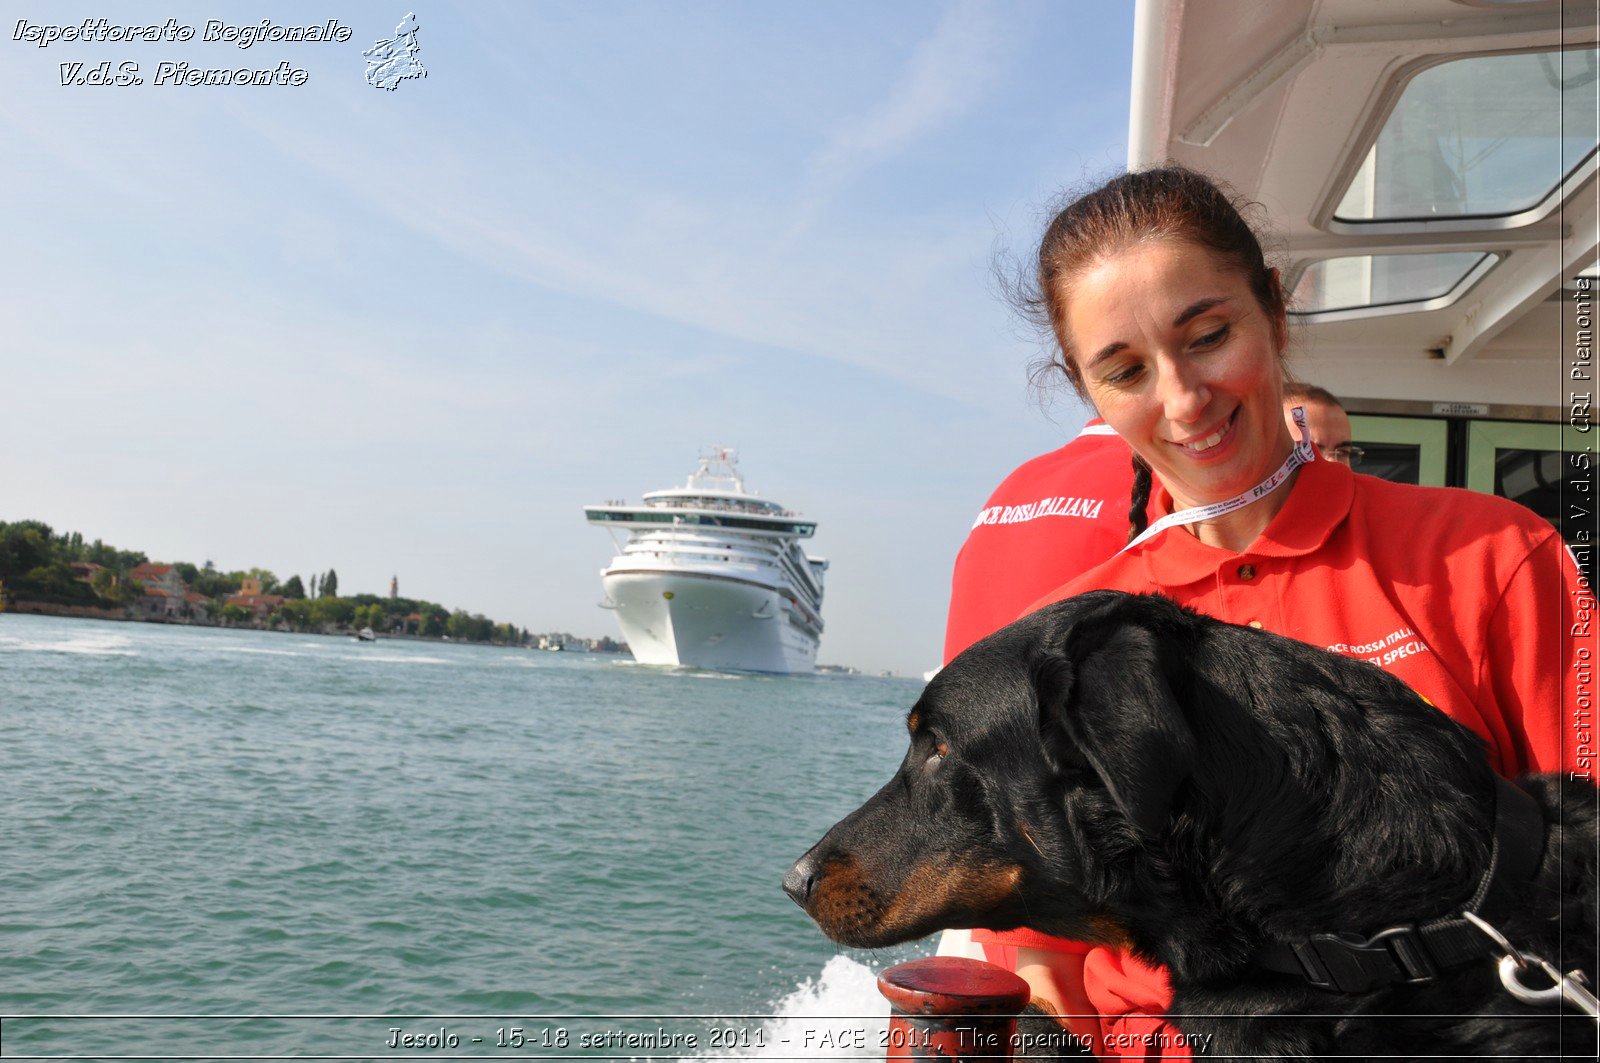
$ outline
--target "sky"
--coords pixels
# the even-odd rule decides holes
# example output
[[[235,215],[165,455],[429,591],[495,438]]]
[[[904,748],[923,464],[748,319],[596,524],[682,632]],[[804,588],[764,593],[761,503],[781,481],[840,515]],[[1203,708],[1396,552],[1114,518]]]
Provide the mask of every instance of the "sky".
[[[598,576],[615,551],[606,531],[585,524],[582,506],[683,483],[704,446],[735,447],[748,486],[818,522],[808,552],[830,558],[820,661],[913,675],[938,665],[953,557],[987,495],[1014,466],[1071,438],[1087,415],[1069,390],[1029,385],[1046,343],[1004,300],[995,267],[1027,257],[1058,194],[1116,172],[1125,161],[1133,5],[1090,0],[522,3],[156,4],[6,3],[0,28],[0,520],[35,519],[162,560],[270,569],[281,578],[337,569],[341,593],[399,591],[536,630],[616,636]],[[100,16],[114,24],[194,26],[190,42],[19,41],[20,25],[75,25]],[[425,77],[380,90],[366,83],[363,50],[386,37],[414,10]],[[192,86],[155,83],[158,64],[305,70],[301,85]],[[205,42],[208,20],[257,25],[266,12],[275,25],[342,24],[348,42]],[[137,63],[143,85],[62,85],[62,64]]]

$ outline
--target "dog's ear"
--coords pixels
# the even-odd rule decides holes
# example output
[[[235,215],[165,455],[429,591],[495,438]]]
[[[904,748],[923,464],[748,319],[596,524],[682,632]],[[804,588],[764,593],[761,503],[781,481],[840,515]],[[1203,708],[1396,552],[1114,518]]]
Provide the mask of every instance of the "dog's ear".
[[[1162,661],[1161,634],[1124,618],[1098,611],[1062,632],[1038,662],[1035,672],[1046,755],[1058,770],[1087,765],[1098,776],[1119,809],[1144,835],[1154,836],[1167,821],[1175,793],[1193,771],[1197,754],[1196,739],[1173,693]]]

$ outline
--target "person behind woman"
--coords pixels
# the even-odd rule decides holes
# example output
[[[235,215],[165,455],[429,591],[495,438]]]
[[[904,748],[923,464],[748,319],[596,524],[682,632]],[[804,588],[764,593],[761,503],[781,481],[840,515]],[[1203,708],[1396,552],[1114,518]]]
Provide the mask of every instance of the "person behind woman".
[[[1038,250],[1037,305],[1059,344],[1060,366],[1075,388],[1131,447],[1137,460],[1131,547],[1037,602],[1035,607],[1094,588],[1162,593],[1205,614],[1298,639],[1383,667],[1484,739],[1493,767],[1504,776],[1566,769],[1593,776],[1573,733],[1578,688],[1570,620],[1588,592],[1552,526],[1514,502],[1461,490],[1413,487],[1361,476],[1294,443],[1282,411],[1287,316],[1277,273],[1265,264],[1259,241],[1227,195],[1196,172],[1168,168],[1125,174],[1070,204],[1049,225]],[[1114,948],[1063,943],[1024,931],[997,934],[975,931],[973,939],[1049,950],[1049,978],[1027,976],[1045,1002],[1086,998],[1099,1014],[1104,1055],[1188,1055],[1163,1015],[1171,999],[1164,972]],[[1258,494],[1258,500],[1214,515],[1206,507]]]
[[[1300,407],[1307,422],[1311,442],[1321,457],[1354,468],[1359,462],[1365,451],[1353,444],[1353,432],[1349,416],[1337,398],[1324,388],[1303,382],[1291,381],[1285,384],[1283,403],[1286,422],[1292,424],[1293,408]]]

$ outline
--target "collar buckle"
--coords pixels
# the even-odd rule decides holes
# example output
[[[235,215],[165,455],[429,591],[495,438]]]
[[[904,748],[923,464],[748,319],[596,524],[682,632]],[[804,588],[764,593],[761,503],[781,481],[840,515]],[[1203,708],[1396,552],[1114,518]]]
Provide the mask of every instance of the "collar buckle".
[[[1319,933],[1291,947],[1309,983],[1321,989],[1349,993],[1361,993],[1383,985],[1423,983],[1437,977],[1438,970],[1424,943],[1421,931],[1414,922],[1385,928],[1364,940],[1350,933]]]

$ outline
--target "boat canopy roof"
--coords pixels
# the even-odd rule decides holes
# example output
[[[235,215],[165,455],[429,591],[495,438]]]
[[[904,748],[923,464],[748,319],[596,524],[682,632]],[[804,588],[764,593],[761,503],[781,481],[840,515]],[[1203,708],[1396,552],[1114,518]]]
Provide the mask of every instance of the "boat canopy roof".
[[[1333,390],[1355,412],[1427,412],[1416,405],[1466,403],[1503,417],[1559,421],[1563,402],[1562,304],[1582,275],[1594,279],[1600,220],[1597,196],[1597,13],[1593,2],[1464,0],[1137,0],[1129,141],[1130,169],[1176,162],[1221,179],[1262,208],[1296,327],[1295,375]]]

